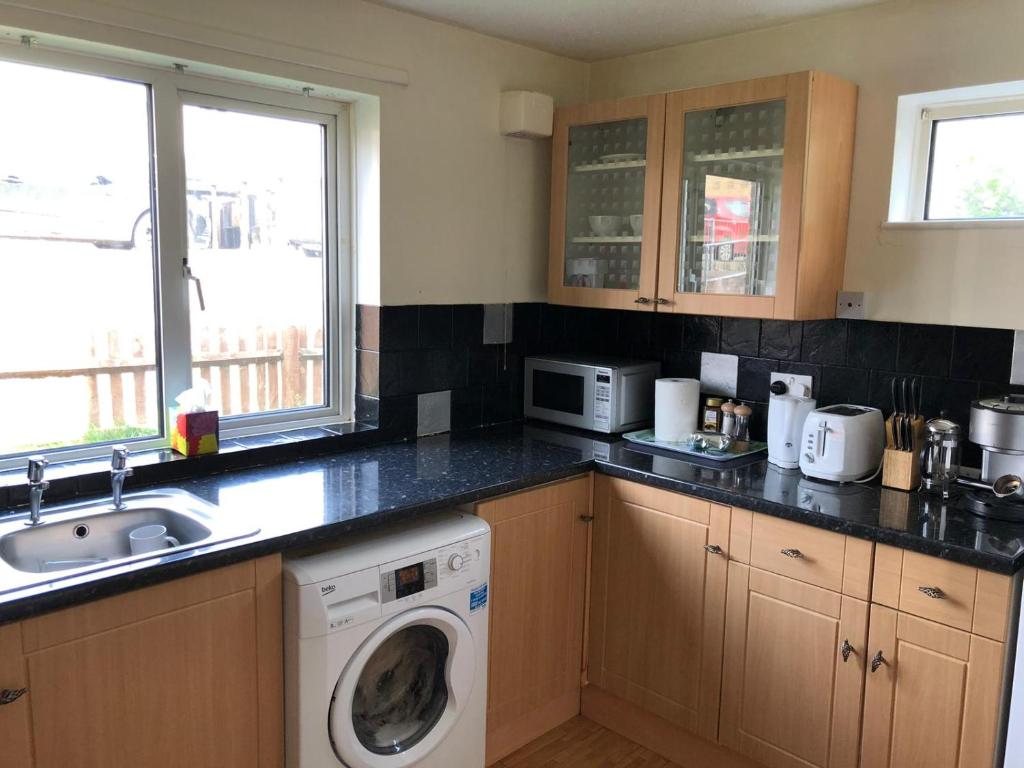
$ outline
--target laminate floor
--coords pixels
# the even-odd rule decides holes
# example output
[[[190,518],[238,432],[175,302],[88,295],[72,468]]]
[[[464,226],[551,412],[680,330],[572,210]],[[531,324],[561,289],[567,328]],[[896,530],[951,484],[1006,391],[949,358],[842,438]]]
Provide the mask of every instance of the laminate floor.
[[[576,717],[547,733],[491,766],[491,768],[680,768],[678,765],[582,717]]]

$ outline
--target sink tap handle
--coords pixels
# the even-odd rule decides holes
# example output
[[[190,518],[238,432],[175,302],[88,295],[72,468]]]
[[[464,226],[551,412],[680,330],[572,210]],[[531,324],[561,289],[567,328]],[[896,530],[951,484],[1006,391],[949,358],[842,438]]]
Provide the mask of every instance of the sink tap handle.
[[[33,455],[28,458],[28,465],[27,476],[30,484],[40,484],[44,482],[44,472],[49,463],[48,459],[44,456],[40,455]]]
[[[126,469],[129,455],[130,455],[129,449],[125,445],[120,444],[112,446],[112,471],[121,471]]]

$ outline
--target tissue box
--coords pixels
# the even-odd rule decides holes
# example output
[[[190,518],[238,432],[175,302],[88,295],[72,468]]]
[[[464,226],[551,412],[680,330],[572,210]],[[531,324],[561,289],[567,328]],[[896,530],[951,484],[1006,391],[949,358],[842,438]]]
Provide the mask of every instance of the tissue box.
[[[207,411],[195,413],[179,413],[175,418],[171,433],[171,446],[173,450],[185,456],[192,456],[215,453],[219,450],[219,411]]]

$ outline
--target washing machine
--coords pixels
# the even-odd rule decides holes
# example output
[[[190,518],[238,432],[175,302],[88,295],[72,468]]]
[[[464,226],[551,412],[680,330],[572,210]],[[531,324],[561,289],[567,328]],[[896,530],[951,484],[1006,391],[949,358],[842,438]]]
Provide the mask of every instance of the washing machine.
[[[484,768],[485,740],[490,532],[486,522],[472,515],[444,512],[345,539],[339,548],[284,560],[286,766],[294,768]]]

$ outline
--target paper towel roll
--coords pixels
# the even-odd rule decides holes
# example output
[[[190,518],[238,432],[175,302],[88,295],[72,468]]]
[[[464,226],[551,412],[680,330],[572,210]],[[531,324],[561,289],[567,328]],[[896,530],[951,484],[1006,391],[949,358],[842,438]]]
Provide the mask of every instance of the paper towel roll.
[[[655,439],[660,441],[681,442],[697,429],[697,422],[700,394],[700,381],[696,379],[670,378],[661,378],[656,380],[655,403]]]

